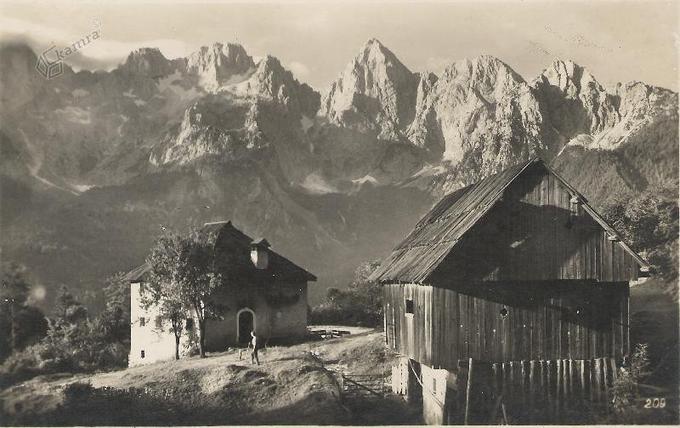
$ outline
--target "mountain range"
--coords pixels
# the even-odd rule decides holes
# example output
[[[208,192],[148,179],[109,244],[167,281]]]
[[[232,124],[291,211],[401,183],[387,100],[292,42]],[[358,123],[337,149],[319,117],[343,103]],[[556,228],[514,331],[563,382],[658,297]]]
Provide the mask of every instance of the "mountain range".
[[[67,284],[96,309],[103,304],[103,279],[117,271],[131,269],[142,262],[154,238],[168,227],[184,230],[207,221],[229,219],[253,236],[265,236],[274,248],[320,277],[311,294],[311,304],[320,301],[328,287],[344,287],[360,262],[383,257],[433,204],[445,194],[530,157],[541,156],[599,208],[617,198],[632,197],[654,186],[678,186],[678,94],[637,81],[606,88],[585,68],[571,61],[555,60],[538,76],[527,81],[497,57],[485,56],[451,62],[442,73],[413,72],[377,39],[370,39],[326,90],[320,92],[300,81],[273,55],[253,59],[241,45],[229,43],[205,46],[185,58],[168,59],[156,48],[139,48],[112,71],[75,71],[65,65],[62,76],[47,81],[35,71],[36,54],[23,43],[4,43],[0,48],[0,160],[2,260],[24,263],[47,291],[47,303],[59,284]]]

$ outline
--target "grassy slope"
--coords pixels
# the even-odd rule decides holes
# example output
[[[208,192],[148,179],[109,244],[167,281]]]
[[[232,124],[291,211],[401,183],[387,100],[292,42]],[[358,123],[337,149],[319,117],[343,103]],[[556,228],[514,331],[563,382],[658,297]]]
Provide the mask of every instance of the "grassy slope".
[[[271,347],[261,353],[262,366],[252,366],[247,359],[241,360],[235,350],[210,355],[207,359],[192,358],[106,373],[73,376],[69,374],[40,377],[0,392],[2,424],[52,425],[56,423],[86,425],[147,423],[152,424],[349,424],[376,424],[419,423],[418,417],[399,400],[366,398],[354,403],[340,401],[338,382],[327,369],[354,374],[388,374],[397,357],[385,349],[382,334],[368,329],[352,328],[352,335],[337,339],[285,347]],[[654,371],[647,382],[655,388],[642,393],[652,396],[664,395],[677,404],[678,366],[678,304],[661,292],[663,287],[650,282],[631,288],[631,343],[649,343],[651,366]],[[59,409],[65,386],[76,382],[89,382],[95,387],[111,387],[119,390],[138,388],[169,395],[161,401],[129,405],[107,401],[100,403],[85,403],[76,409]]]
[[[361,409],[364,414],[368,410],[373,419],[359,419],[340,401],[338,380],[325,368],[342,369],[357,374],[388,372],[396,356],[385,352],[382,333],[365,329],[350,336],[321,342],[313,342],[287,347],[271,347],[261,352],[261,366],[251,365],[246,354],[241,361],[237,350],[209,355],[207,359],[193,358],[92,375],[68,375],[42,376],[0,392],[4,415],[7,419],[3,424],[49,425],[58,424],[92,425],[159,424],[323,424],[372,423],[385,420],[391,423],[415,421],[401,402],[386,400],[374,409]],[[58,407],[64,402],[64,388],[75,382],[89,382],[95,388],[110,387],[120,391],[132,388],[144,389],[166,398],[140,403],[138,398],[130,404],[111,401],[81,403],[65,408]]]

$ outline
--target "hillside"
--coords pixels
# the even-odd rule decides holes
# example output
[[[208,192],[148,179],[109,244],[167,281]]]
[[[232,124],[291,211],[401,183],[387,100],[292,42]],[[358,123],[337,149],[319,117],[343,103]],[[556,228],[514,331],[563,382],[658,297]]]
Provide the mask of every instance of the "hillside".
[[[39,377],[0,392],[2,403],[2,418],[5,423],[36,425],[108,425],[149,424],[153,425],[270,424],[343,424],[372,422],[352,412],[352,405],[341,400],[338,379],[328,368],[359,374],[388,372],[396,357],[385,350],[382,333],[365,330],[344,338],[285,347],[271,347],[261,352],[261,366],[252,365],[246,359],[240,360],[238,349],[210,355],[206,359],[192,358],[148,365],[114,372],[72,376],[67,374]],[[416,421],[408,409],[398,401],[386,399],[386,411],[371,411],[374,423],[406,423]],[[90,384],[97,392],[91,390],[82,384]]]

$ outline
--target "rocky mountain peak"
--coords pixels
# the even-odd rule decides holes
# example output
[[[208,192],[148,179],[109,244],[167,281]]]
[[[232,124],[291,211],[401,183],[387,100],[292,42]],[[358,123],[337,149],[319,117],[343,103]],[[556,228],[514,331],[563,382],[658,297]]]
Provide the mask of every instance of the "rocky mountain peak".
[[[390,139],[397,138],[398,130],[407,126],[413,120],[417,84],[420,77],[413,73],[388,49],[376,39],[370,39],[360,50],[358,54],[347,66],[341,75],[331,86],[322,103],[322,111],[332,122],[348,126],[356,126],[375,129],[384,137]]]
[[[283,67],[279,59],[270,55],[266,55],[257,65],[257,69],[249,80],[248,83],[250,93],[262,98],[275,102],[280,105],[284,106],[295,115],[302,114],[310,117],[314,117],[319,107],[319,94],[306,84],[298,82],[291,72]]]
[[[583,67],[570,60],[555,59],[549,67],[542,72],[538,79],[546,83],[558,88],[566,95],[571,98],[577,98],[582,88],[587,88],[589,85],[599,90],[604,91],[603,87],[599,84],[591,73]]]
[[[382,64],[386,66],[394,67],[394,71],[400,73],[412,73],[399,60],[396,55],[381,43],[378,39],[373,38],[368,40],[360,50],[359,54],[354,59],[354,63],[360,66],[375,68],[377,65]]]
[[[455,84],[467,86],[476,90],[489,97],[493,92],[497,95],[511,87],[525,83],[524,79],[505,63],[496,57],[489,55],[482,55],[471,59],[465,59],[454,62],[446,68],[442,74],[441,80],[450,84]]]
[[[0,112],[10,111],[32,100],[41,88],[47,82],[35,70],[37,56],[27,44],[20,42],[5,42],[0,44]]]
[[[273,74],[280,75],[285,73],[286,71],[278,58],[271,55],[267,54],[258,62],[256,74]]]
[[[31,48],[26,43],[15,41],[11,41],[9,42],[0,42],[0,59],[3,59],[3,61],[11,60],[13,58],[21,58],[24,60],[30,60],[35,61],[37,57]]]
[[[613,126],[619,121],[618,104],[618,97],[609,93],[588,70],[570,60],[555,59],[550,66],[546,69],[532,82],[532,86],[536,91],[544,112],[558,133],[561,139],[567,141],[581,134],[595,134]]]
[[[161,77],[172,73],[172,62],[165,57],[158,48],[150,48],[141,48],[130,53],[120,69],[127,73],[149,77]]]
[[[537,102],[525,80],[502,61],[492,56],[485,55],[474,58],[459,60],[448,66],[438,78],[424,75],[419,86],[416,118],[409,128],[409,135],[413,143],[439,155],[453,170],[468,171],[475,171],[476,176],[472,175],[454,185],[461,185],[493,172],[500,166],[506,166],[545,150],[541,136],[542,121]],[[494,143],[489,143],[489,135],[493,135]]]
[[[203,46],[197,51],[191,54],[187,60],[187,72],[198,76],[199,84],[207,90],[212,91],[216,90],[221,86],[239,82],[246,79],[256,66],[252,58],[248,55],[244,48],[239,44],[228,43],[225,45],[221,43],[215,43],[210,46]]]

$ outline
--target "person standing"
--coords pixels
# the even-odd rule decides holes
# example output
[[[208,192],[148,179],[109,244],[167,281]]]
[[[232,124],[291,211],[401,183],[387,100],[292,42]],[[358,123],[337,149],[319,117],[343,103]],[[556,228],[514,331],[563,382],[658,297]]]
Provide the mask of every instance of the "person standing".
[[[251,363],[257,363],[257,365],[260,365],[258,356],[258,352],[261,347],[260,342],[254,331],[251,331],[251,334],[252,338],[249,347],[252,346],[251,357]]]

